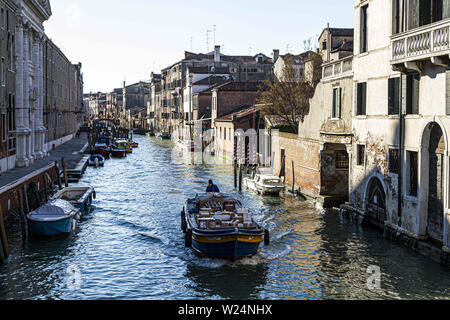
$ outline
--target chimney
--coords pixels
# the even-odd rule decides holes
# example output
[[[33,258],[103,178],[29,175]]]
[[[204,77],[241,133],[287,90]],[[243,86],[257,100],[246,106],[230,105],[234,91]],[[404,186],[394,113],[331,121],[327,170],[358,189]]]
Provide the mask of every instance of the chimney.
[[[216,62],[220,62],[221,58],[220,53],[220,46],[218,45],[215,46],[214,57],[214,61]]]
[[[273,52],[272,56],[273,60],[273,64],[274,63],[278,60],[279,56],[279,54],[280,50],[278,49],[274,49]]]

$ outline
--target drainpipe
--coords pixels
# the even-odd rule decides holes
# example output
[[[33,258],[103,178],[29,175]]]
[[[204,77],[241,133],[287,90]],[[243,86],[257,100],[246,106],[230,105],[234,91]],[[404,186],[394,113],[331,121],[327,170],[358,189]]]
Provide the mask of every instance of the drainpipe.
[[[399,107],[399,131],[398,129],[399,135],[399,157],[400,155],[399,163],[398,186],[398,226],[401,227],[402,221],[402,213],[403,191],[403,170],[404,148],[404,125],[403,106],[402,102]]]

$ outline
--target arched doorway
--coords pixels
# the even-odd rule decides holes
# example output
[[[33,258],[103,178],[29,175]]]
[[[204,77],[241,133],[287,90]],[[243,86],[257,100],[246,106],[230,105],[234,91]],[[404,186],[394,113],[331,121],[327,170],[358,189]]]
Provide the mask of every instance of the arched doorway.
[[[426,234],[429,238],[437,242],[442,243],[443,239],[444,219],[443,215],[444,209],[444,171],[445,140],[441,127],[436,123],[432,123],[430,126],[428,175],[429,179],[428,186],[428,199],[427,222]]]
[[[386,211],[386,195],[382,184],[379,179],[373,178],[370,182],[368,186],[367,193],[367,216],[369,223],[374,225],[380,228],[384,228],[384,225],[387,218]]]

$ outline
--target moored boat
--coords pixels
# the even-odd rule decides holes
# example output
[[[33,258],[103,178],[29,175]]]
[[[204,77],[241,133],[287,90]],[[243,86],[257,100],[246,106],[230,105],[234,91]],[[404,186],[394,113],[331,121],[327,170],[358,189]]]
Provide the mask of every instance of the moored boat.
[[[92,154],[98,154],[102,155],[105,159],[109,159],[110,149],[105,143],[98,143],[96,144],[95,144],[91,153]]]
[[[69,233],[75,229],[76,222],[76,218],[80,211],[67,201],[60,199],[55,199],[44,205],[27,215],[27,218],[29,222],[31,232],[36,235],[45,236],[54,236]]]
[[[269,245],[270,240],[269,231],[262,228],[259,224],[254,221],[251,214],[247,208],[243,208],[241,203],[237,200],[229,196],[222,194],[206,194],[187,200],[181,215],[182,225],[182,229],[185,233],[185,241],[186,247],[190,247],[197,253],[208,257],[234,260],[247,257],[251,257],[257,253],[260,243],[264,241],[265,245]]]
[[[252,190],[262,195],[279,195],[280,192],[285,189],[285,185],[282,183],[280,178],[272,174],[264,173],[256,173],[253,178],[244,178],[244,186],[248,189]]]
[[[119,148],[115,146],[114,145],[111,149],[111,156],[114,158],[125,158],[127,154],[127,152],[125,148]]]
[[[123,139],[120,139],[115,141],[115,145],[116,147],[125,149],[127,153],[132,153],[133,151],[133,149],[128,141]]]
[[[102,155],[96,154],[94,154],[89,158],[88,163],[89,166],[93,166],[97,167],[100,166],[104,166],[105,160],[105,159]]]
[[[60,199],[68,202],[76,208],[79,209],[82,214],[90,213],[93,201],[96,197],[96,193],[94,188],[90,186],[77,186],[75,187],[68,187],[61,190],[52,197],[52,199]]]
[[[138,148],[139,146],[140,145],[136,142],[131,140],[129,142],[131,147],[134,148]]]

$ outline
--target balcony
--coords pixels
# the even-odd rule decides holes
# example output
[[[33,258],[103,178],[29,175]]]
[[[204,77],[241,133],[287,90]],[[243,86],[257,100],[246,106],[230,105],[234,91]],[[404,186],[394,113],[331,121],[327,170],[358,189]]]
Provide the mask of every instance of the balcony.
[[[391,37],[392,57],[391,64],[396,65],[404,64],[408,68],[408,63],[418,62],[425,60],[430,60],[435,64],[444,66],[450,55],[450,19],[446,19],[438,22],[395,35]],[[445,56],[445,60],[441,59]]]
[[[339,60],[325,63],[322,67],[322,81],[329,81],[349,76],[353,75],[353,57],[351,56]]]

